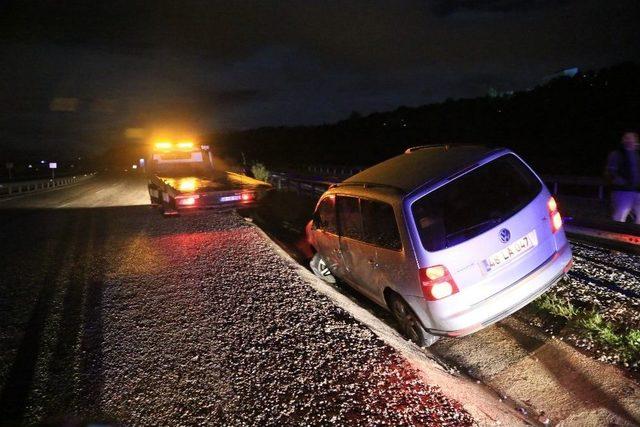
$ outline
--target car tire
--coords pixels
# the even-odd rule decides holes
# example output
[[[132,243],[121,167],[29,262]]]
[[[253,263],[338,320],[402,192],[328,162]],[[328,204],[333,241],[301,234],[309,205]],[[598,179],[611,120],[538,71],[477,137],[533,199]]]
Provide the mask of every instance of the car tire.
[[[177,211],[172,207],[171,202],[166,202],[163,197],[164,195],[162,191],[160,191],[159,196],[159,206],[158,204],[160,214],[165,218],[172,217],[177,215]]]
[[[328,267],[325,261],[319,253],[315,253],[310,262],[310,267],[313,272],[317,277],[326,282],[332,284],[336,284],[336,279],[331,272]]]
[[[161,199],[157,197],[152,196],[151,194],[151,190],[149,190],[150,204],[154,207],[156,207],[160,205],[160,203]]]
[[[390,302],[390,308],[393,315],[400,327],[401,332],[410,340],[420,347],[428,347],[438,341],[440,337],[429,333],[425,330],[420,321],[413,311],[403,299],[397,295],[392,295]]]
[[[158,205],[159,211],[162,215],[164,213],[165,209],[165,204],[162,191],[159,191],[158,200]]]

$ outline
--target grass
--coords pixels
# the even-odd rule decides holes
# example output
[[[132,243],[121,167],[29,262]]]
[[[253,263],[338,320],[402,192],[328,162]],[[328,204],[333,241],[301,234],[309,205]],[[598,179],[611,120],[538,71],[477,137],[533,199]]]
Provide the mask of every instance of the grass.
[[[577,316],[578,314],[578,309],[567,301],[560,298],[557,295],[546,293],[535,301],[534,303],[537,309],[550,313],[556,316],[562,317],[568,320]]]
[[[593,310],[587,310],[576,307],[569,301],[554,294],[548,293],[534,301],[534,307],[538,310],[566,319],[573,328],[596,342],[607,346],[618,351],[621,359],[627,362],[637,361],[640,357],[640,330],[621,326],[617,326],[605,320],[602,315]]]

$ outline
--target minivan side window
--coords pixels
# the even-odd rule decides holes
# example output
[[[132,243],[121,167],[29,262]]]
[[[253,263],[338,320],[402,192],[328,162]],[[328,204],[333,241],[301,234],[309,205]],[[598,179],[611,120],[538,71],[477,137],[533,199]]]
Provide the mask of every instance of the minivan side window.
[[[359,206],[359,199],[354,197],[338,196],[336,202],[340,232],[341,236],[352,238],[358,240],[363,240],[362,221]]]
[[[362,216],[364,235],[364,241],[371,244],[384,248],[398,250],[402,247],[394,212],[393,207],[387,203],[376,201],[361,199],[360,204]]]
[[[318,206],[314,215],[314,219],[313,223],[316,228],[330,233],[337,234],[337,227],[335,205],[335,197],[330,196],[323,199]]]

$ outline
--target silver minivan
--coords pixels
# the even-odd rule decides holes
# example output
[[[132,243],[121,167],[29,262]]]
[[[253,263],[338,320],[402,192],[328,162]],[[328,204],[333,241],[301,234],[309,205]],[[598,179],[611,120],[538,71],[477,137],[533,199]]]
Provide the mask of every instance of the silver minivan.
[[[487,326],[515,312],[543,293],[563,277],[572,266],[571,249],[565,236],[557,204],[542,181],[520,157],[508,149],[493,149],[480,146],[444,145],[411,148],[404,153],[365,170],[326,191],[318,202],[313,218],[307,227],[307,238],[316,251],[310,265],[315,274],[329,282],[341,279],[375,302],[391,311],[408,338],[422,346],[432,345],[440,336],[464,336]]]

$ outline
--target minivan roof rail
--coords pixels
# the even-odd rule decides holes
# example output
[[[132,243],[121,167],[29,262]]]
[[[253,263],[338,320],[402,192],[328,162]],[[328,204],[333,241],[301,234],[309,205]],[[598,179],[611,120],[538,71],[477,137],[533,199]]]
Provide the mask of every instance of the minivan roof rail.
[[[350,181],[348,182],[342,182],[333,184],[328,188],[333,188],[349,186],[361,186],[364,188],[370,188],[374,187],[387,188],[392,189],[403,194],[406,193],[401,188],[391,185],[378,183],[364,182],[356,182]]]
[[[407,154],[420,150],[424,149],[433,148],[437,148],[441,147],[445,149],[446,152],[450,148],[450,144],[430,144],[428,145],[423,145],[411,147],[406,149],[404,153]]]
[[[416,146],[408,148],[403,152],[406,154],[410,154],[410,153],[424,149],[435,148],[442,148],[446,151],[453,147],[462,147],[477,146],[475,147],[482,146],[477,144],[463,143],[457,143],[453,144],[449,143],[445,143],[441,144],[432,144]]]

